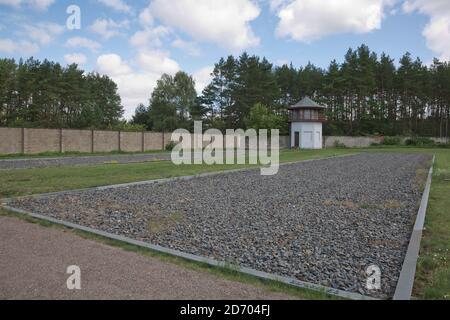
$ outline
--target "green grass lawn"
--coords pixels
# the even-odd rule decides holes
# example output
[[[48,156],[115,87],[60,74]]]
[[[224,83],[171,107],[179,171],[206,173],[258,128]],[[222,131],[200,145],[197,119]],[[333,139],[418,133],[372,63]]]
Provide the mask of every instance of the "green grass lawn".
[[[421,245],[421,249],[416,278],[414,291],[414,295],[420,298],[427,299],[446,299],[450,300],[450,150],[434,150],[436,157],[432,184],[426,218],[425,230]]]
[[[437,148],[383,147],[374,147],[363,149],[330,149],[310,151],[282,151],[280,155],[280,162],[291,162],[363,152],[421,152],[432,153],[436,155],[435,169],[426,220],[426,225],[418,267],[414,291],[414,295],[419,298],[434,299],[450,299],[450,268],[449,263],[450,251],[450,150]],[[132,164],[106,164],[84,167],[63,167],[0,171],[0,198],[83,188],[147,180],[196,174],[234,169],[245,167],[244,165],[185,165],[177,166],[167,161]],[[305,298],[328,298],[325,294],[295,289],[274,282],[269,283],[253,278],[228,271],[212,269],[203,265],[202,269],[223,274],[238,280],[259,284],[263,284],[271,289],[286,291]],[[185,261],[181,262],[189,267],[201,268],[196,264]],[[136,251],[142,250],[137,248],[129,248],[124,244],[120,246]],[[172,258],[176,263],[179,258]]]

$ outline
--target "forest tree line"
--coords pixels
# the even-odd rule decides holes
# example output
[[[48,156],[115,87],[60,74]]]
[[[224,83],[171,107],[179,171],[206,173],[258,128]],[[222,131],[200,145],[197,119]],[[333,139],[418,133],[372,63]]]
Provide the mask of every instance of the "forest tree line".
[[[25,61],[21,60],[17,62],[12,59],[0,59],[0,126],[21,127],[68,128],[83,128],[102,129],[113,128],[121,123],[121,119],[124,111],[121,103],[121,99],[117,91],[117,86],[109,77],[93,73],[86,74],[74,64],[63,67],[58,63],[46,60],[41,61],[31,58]]]
[[[324,127],[324,133],[330,135],[405,135],[448,136],[450,105],[450,64],[435,59],[431,66],[426,66],[419,58],[413,59],[410,53],[406,53],[397,63],[388,55],[384,53],[379,56],[364,45],[355,50],[349,49],[342,64],[333,59],[326,70],[309,63],[305,67],[296,68],[292,65],[275,66],[266,59],[244,53],[238,57],[223,58],[215,65],[211,83],[205,88],[200,96],[196,95],[194,79],[182,71],[174,76],[163,75],[153,92],[148,106],[139,105],[133,118],[133,123],[145,125],[149,130],[162,131],[170,131],[178,127],[191,128],[194,120],[204,120],[204,127],[211,127],[223,130],[229,128],[279,128],[283,134],[288,134],[287,107],[294,104],[305,96],[309,96],[327,107],[327,122]]]
[[[384,53],[379,56],[364,45],[355,50],[349,49],[342,63],[333,60],[325,70],[310,63],[297,69],[292,65],[275,66],[266,59],[244,53],[238,57],[230,56],[216,63],[212,75],[212,80],[199,96],[196,92],[193,77],[181,71],[174,75],[163,75],[152,92],[148,105],[139,105],[132,120],[127,124],[122,118],[123,108],[116,84],[109,78],[95,73],[86,73],[75,64],[64,67],[57,63],[46,60],[41,62],[32,58],[26,60],[0,59],[0,126],[104,129],[113,128],[144,128],[148,130],[169,132],[177,128],[192,129],[194,120],[202,120],[205,128],[229,129],[242,128],[279,128],[282,134],[288,134],[287,108],[307,95],[327,107],[327,122],[324,127],[324,135],[403,135],[448,136],[450,105],[450,63],[436,60],[429,66],[407,53],[396,63],[391,57]]]

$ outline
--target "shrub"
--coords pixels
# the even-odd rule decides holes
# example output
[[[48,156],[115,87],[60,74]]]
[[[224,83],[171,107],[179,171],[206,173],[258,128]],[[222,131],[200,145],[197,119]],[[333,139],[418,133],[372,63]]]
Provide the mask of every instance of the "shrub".
[[[410,138],[405,140],[405,145],[410,146],[432,146],[436,145],[434,141],[432,139],[428,138],[418,137],[413,137],[415,138]]]
[[[385,137],[382,143],[382,145],[401,145],[401,141],[400,137]]]
[[[177,144],[176,142],[172,141],[170,141],[167,145],[166,143],[165,150],[168,151],[172,151]]]

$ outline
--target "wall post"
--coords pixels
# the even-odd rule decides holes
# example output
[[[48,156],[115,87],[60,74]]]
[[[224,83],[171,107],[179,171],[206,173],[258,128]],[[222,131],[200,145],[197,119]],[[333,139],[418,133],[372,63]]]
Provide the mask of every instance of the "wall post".
[[[62,153],[63,153],[63,130],[61,127],[59,130],[59,152]]]
[[[121,132],[119,129],[118,134],[118,151],[121,152]]]
[[[21,153],[24,154],[25,154],[25,128],[21,128]]]
[[[91,153],[94,153],[94,130],[91,130]]]

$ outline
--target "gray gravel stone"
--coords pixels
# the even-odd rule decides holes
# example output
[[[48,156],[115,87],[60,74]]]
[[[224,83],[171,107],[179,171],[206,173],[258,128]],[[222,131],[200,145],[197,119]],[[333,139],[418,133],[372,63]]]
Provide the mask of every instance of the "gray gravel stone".
[[[21,169],[67,166],[81,166],[96,165],[108,163],[135,163],[162,160],[170,160],[171,158],[170,153],[156,153],[154,154],[132,154],[118,155],[96,156],[74,157],[43,158],[13,159],[0,160],[0,170]]]
[[[163,246],[198,255],[205,256],[266,272],[297,278],[306,281],[381,298],[392,298],[405,255],[421,195],[418,169],[428,170],[431,156],[422,154],[368,153],[355,156],[284,165],[276,176],[261,176],[259,169],[179,181],[102,190],[92,190],[37,199],[30,198],[14,201],[11,206]],[[367,267],[373,264],[379,266],[382,274],[380,291],[369,291],[365,288]]]

